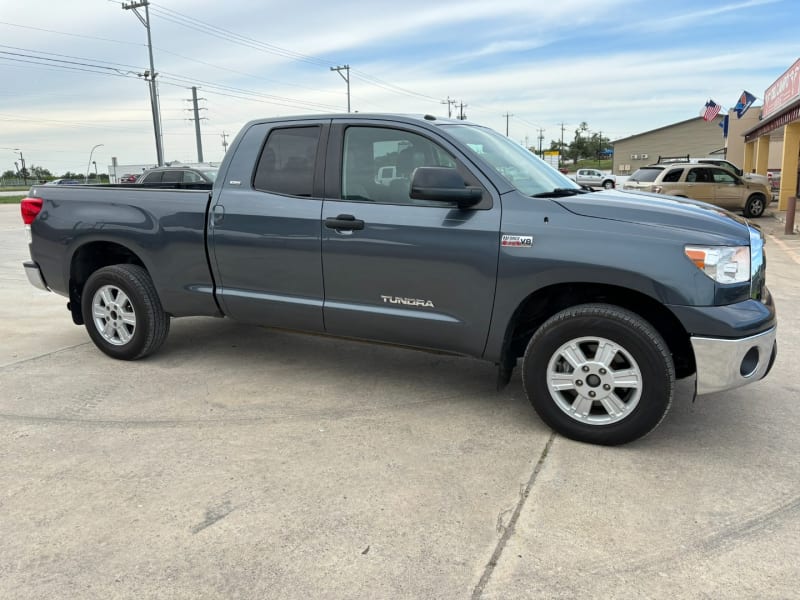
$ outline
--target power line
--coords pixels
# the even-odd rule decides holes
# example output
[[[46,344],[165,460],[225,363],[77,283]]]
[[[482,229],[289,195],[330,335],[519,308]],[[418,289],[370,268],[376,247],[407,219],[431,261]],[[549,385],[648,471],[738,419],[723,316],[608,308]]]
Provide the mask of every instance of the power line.
[[[13,23],[2,21],[0,21],[0,25],[4,25],[14,27],[31,30],[79,38],[97,40],[112,43],[127,45],[144,46],[144,44],[129,42],[113,39],[91,36],[60,31]]]

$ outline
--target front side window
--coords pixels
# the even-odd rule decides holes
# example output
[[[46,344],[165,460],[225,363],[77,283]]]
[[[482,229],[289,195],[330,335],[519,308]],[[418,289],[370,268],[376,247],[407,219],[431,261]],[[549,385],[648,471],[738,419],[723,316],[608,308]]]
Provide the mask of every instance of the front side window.
[[[346,200],[363,201],[391,204],[407,204],[441,206],[447,203],[410,199],[410,183],[415,168],[423,166],[456,168],[456,161],[448,152],[430,140],[414,133],[406,131],[379,127],[353,126],[345,130],[342,171],[342,198]]]
[[[253,182],[254,188],[261,191],[301,197],[311,197],[313,192],[313,184],[316,156],[320,133],[319,126],[274,129],[270,134],[259,158]]]
[[[715,183],[724,184],[735,184],[736,181],[733,175],[726,171],[722,169],[713,169],[712,172],[713,179]]]
[[[199,174],[192,171],[184,171],[183,176],[183,183],[200,183],[204,181],[202,177]]]

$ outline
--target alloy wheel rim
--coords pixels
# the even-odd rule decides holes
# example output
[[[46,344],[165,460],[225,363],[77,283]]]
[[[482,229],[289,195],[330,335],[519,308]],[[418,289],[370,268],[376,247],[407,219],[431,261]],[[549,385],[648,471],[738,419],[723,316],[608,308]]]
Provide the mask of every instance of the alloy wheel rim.
[[[121,288],[111,285],[105,285],[98,289],[93,296],[92,305],[92,314],[95,327],[105,341],[116,346],[126,345],[133,337],[136,327],[136,317],[134,308],[129,298]]]
[[[553,353],[547,367],[547,384],[550,395],[560,410],[576,421],[589,425],[605,425],[618,422],[628,417],[640,402],[644,380],[639,365],[628,351],[617,343],[605,338],[594,336],[587,336],[568,341]]]

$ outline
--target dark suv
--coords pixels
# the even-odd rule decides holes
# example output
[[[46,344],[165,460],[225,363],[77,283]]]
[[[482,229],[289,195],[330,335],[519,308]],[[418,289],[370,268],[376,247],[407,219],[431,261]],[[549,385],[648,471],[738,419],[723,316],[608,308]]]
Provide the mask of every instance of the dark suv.
[[[136,183],[141,184],[180,183],[191,184],[214,183],[217,173],[217,168],[212,167],[202,168],[172,166],[174,167],[159,167],[151,169],[145,172],[137,179]]]

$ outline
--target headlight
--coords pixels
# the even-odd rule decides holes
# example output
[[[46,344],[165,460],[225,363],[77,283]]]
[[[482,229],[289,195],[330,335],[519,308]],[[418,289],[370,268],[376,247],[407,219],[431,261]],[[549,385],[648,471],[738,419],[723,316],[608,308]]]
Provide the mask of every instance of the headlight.
[[[708,247],[692,246],[685,246],[685,255],[701,270],[708,276],[719,283],[728,284],[749,282],[751,263],[749,246],[712,246]]]

